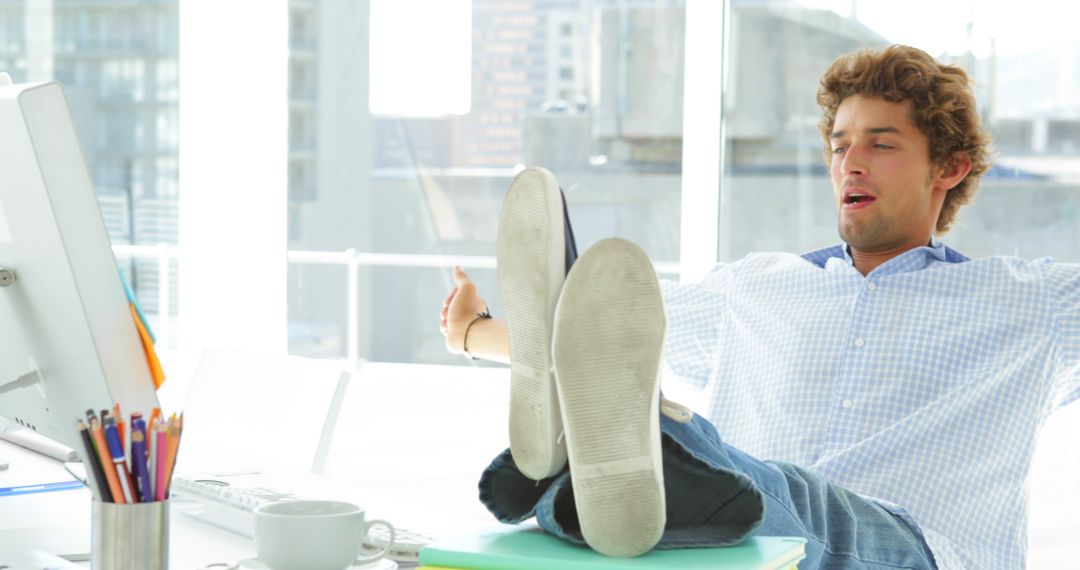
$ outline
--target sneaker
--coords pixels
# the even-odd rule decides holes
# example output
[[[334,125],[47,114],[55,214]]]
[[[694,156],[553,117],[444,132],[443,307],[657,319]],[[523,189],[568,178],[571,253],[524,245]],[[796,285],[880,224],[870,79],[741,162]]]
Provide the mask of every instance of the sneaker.
[[[583,537],[592,549],[609,556],[630,557],[649,551],[660,540],[666,521],[659,418],[660,406],[659,375],[666,325],[659,285],[651,262],[641,248],[623,239],[608,239],[595,244],[576,263],[567,278],[555,314],[553,349],[559,403],[563,418],[574,499]]]
[[[516,175],[503,204],[497,239],[497,267],[499,286],[508,326],[511,375],[511,395],[509,425],[511,453],[517,468],[528,477],[538,480],[558,474],[566,464],[566,450],[561,438],[562,428],[551,362],[551,340],[553,316],[566,273],[576,257],[576,249],[558,182],[552,173],[542,168],[529,168]]]

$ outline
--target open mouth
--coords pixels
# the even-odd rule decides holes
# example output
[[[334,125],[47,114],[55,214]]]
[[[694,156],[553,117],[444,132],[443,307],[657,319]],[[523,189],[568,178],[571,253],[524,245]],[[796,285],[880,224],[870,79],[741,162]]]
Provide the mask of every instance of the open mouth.
[[[863,207],[868,205],[876,200],[874,196],[856,191],[845,192],[843,203],[844,206],[854,208]]]

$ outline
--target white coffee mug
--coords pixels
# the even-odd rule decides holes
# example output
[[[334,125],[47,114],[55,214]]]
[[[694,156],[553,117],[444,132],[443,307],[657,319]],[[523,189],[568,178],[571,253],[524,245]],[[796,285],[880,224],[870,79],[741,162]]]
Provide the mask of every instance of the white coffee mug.
[[[383,520],[366,521],[364,509],[354,504],[328,500],[296,500],[273,503],[258,507],[255,511],[255,537],[258,560],[273,570],[341,570],[352,565],[371,562],[385,555],[393,545],[395,536],[394,526]],[[378,523],[389,529],[390,541],[380,552],[365,558],[357,558],[361,547],[370,527]]]

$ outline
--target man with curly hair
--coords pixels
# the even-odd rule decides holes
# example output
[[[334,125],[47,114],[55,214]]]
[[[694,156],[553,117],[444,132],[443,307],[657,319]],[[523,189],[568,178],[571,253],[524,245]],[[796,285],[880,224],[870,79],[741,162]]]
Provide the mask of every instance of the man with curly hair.
[[[989,135],[982,129],[967,74],[959,67],[940,65],[922,51],[904,46],[893,46],[880,52],[862,51],[838,59],[823,76],[817,99],[825,114],[819,124],[825,147],[825,156],[840,203],[839,234],[849,247],[857,268],[865,274],[897,254],[928,243],[934,234],[941,235],[950,230],[960,207],[972,201],[978,187],[979,178],[989,167]],[[920,189],[924,191],[860,192],[885,183],[900,189]],[[879,122],[860,134],[855,122],[867,124]],[[871,143],[864,149],[850,144],[861,134],[858,140]],[[873,160],[873,176],[861,163]],[[904,145],[889,144],[892,139],[907,139]],[[906,124],[909,132],[903,132],[899,125]]]
[[[805,537],[807,568],[1021,568],[1026,564],[1028,475],[1038,429],[1053,411],[1080,398],[1080,266],[1002,257],[971,260],[941,243],[960,207],[971,201],[988,164],[989,135],[982,128],[966,72],[908,46],[893,46],[843,55],[824,73],[817,98],[824,111],[820,126],[836,200],[840,245],[804,254],[762,253],[717,266],[698,284],[660,283],[642,251],[624,240],[603,240],[577,259],[555,176],[542,169],[526,169],[511,184],[500,222],[497,258],[506,319],[493,319],[465,272],[455,268],[456,287],[444,302],[440,325],[449,351],[511,364],[510,449],[495,460],[481,478],[481,500],[504,523],[534,517],[545,530],[608,555],[631,556],[653,549],[732,544],[751,534]],[[657,370],[662,363],[670,378],[708,396],[706,419],[660,396]]]

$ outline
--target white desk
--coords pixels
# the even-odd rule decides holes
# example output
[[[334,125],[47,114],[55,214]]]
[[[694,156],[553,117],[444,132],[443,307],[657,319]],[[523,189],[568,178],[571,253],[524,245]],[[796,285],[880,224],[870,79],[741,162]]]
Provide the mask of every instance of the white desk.
[[[91,495],[87,489],[74,489],[15,496],[0,497],[0,567],[13,558],[10,548],[20,552],[37,548],[54,552],[69,552],[65,548],[89,549]],[[170,568],[188,570],[203,568],[213,563],[231,563],[256,556],[253,539],[205,523],[182,512],[195,504],[176,498],[170,508]],[[419,506],[406,499],[398,499],[380,492],[366,507],[373,518],[388,518],[411,528],[440,529],[460,533],[487,524]],[[0,441],[0,455],[11,458],[13,468],[20,468],[33,460],[41,470],[51,470],[61,478],[65,472],[61,463],[22,450],[6,442]],[[25,543],[25,538],[35,534],[41,537],[42,529],[61,527],[55,542],[33,545]],[[89,568],[89,562],[77,562],[76,566]],[[435,526],[422,527],[417,524],[426,522]]]
[[[363,488],[365,497],[372,497],[364,505],[371,518],[386,518],[402,527],[423,531],[443,529],[452,521],[454,532],[467,532],[495,521],[478,502],[476,482],[486,463],[505,448],[509,384],[506,369],[382,364],[367,364],[359,377],[353,379],[344,399],[327,466],[326,476]],[[254,556],[253,540],[206,524],[172,509],[170,555],[171,569],[191,570],[216,562],[232,562]],[[90,501],[88,491],[70,490],[0,498],[0,530],[66,524],[89,531]],[[38,462],[50,460],[0,441],[0,455],[10,459],[14,470],[29,457]],[[447,405],[449,401],[467,402],[469,406]],[[64,470],[61,464],[53,462],[53,469]]]
[[[71,530],[57,540],[61,543],[80,536],[89,544],[91,495],[87,489],[74,489],[15,496],[0,497],[0,548],[6,549],[29,545],[11,545],[27,534],[25,529],[39,529],[49,527],[66,527]],[[231,562],[255,556],[254,542],[246,537],[216,528],[179,513],[174,508],[170,522],[170,556],[171,568],[188,570],[202,567],[214,562]],[[6,442],[0,442],[0,454],[11,459],[12,469],[24,468],[29,461],[36,461],[42,470],[51,469],[58,473],[66,473],[60,463],[25,451]],[[5,561],[4,552],[0,552],[0,563]],[[79,562],[79,566],[89,567],[89,562]]]

